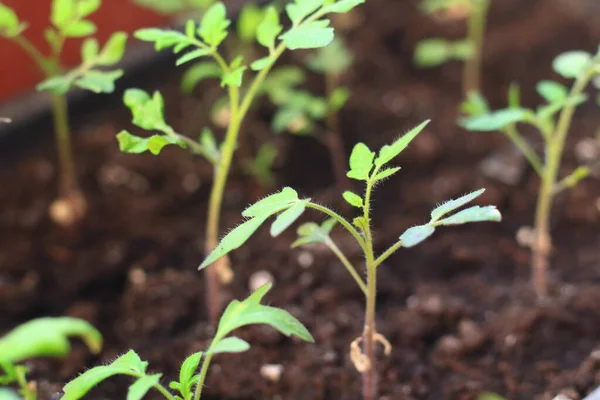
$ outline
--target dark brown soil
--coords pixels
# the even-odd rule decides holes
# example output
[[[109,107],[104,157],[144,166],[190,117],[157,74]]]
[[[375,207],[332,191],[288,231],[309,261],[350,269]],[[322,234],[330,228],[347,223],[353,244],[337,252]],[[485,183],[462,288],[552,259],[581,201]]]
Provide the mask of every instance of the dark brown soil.
[[[415,41],[430,35],[459,36],[465,30],[461,23],[437,23],[416,13],[416,1],[370,0],[356,16],[360,24],[347,35],[357,61],[346,79],[354,94],[341,119],[347,150],[358,140],[377,148],[426,118],[434,120],[398,161],[403,170],[377,191],[375,201],[377,247],[383,251],[405,228],[425,220],[435,203],[481,187],[488,189],[480,202],[498,205],[505,218],[501,224],[488,223],[441,231],[421,246],[400,252],[379,269],[378,329],[394,345],[392,356],[380,360],[382,399],[474,399],[480,392],[495,391],[515,400],[550,399],[561,392],[577,400],[600,384],[600,355],[596,349],[600,335],[600,214],[596,206],[600,193],[599,181],[591,178],[559,198],[553,213],[554,256],[553,265],[554,296],[543,304],[536,303],[528,283],[528,251],[516,244],[515,231],[532,222],[538,179],[529,173],[516,187],[485,178],[478,170],[479,162],[508,143],[502,135],[468,133],[455,126],[456,111],[460,98],[460,63],[422,72],[410,64]],[[202,238],[211,173],[207,164],[178,149],[167,149],[160,157],[119,154],[114,137],[120,129],[130,127],[127,114],[116,102],[111,115],[100,112],[79,116],[76,144],[80,179],[90,202],[90,216],[77,231],[66,232],[50,224],[45,212],[55,193],[54,157],[50,131],[39,145],[6,158],[0,173],[0,316],[0,333],[35,316],[68,315],[86,318],[102,331],[106,341],[103,353],[95,359],[79,344],[66,360],[31,362],[31,376],[39,381],[42,399],[48,398],[77,373],[132,348],[150,362],[150,369],[174,378],[185,356],[206,346],[212,334],[204,310],[204,275],[195,269],[202,259]],[[248,354],[217,357],[209,376],[206,394],[216,399],[284,399],[288,400],[359,399],[360,380],[347,355],[349,343],[362,332],[363,298],[335,257],[320,248],[289,251],[292,230],[274,242],[264,230],[232,256],[237,278],[224,292],[227,299],[246,297],[249,277],[260,269],[272,272],[276,284],[266,301],[287,309],[307,325],[317,341],[312,345],[287,339],[265,327],[252,327],[239,334],[253,345]],[[494,2],[485,53],[484,91],[493,104],[502,107],[509,82],[521,82],[525,105],[536,105],[535,83],[553,76],[549,63],[555,55],[570,48],[594,49],[600,38],[593,36],[582,14],[571,9],[568,1],[505,0]],[[304,195],[322,198],[334,184],[326,150],[314,139],[286,137],[276,139],[283,155],[278,171],[279,184],[297,188]],[[181,99],[175,76],[162,86],[176,127],[194,136],[207,124],[209,104],[220,94],[208,84],[192,99]],[[235,171],[227,189],[223,229],[240,222],[240,211],[260,194],[249,179]],[[600,122],[599,109],[591,102],[578,111],[566,154],[565,173],[577,165],[572,155],[576,140],[593,135]],[[122,399],[126,381],[117,379],[103,384],[90,399]],[[279,383],[270,383],[258,374],[261,365],[278,362],[284,369]],[[350,240],[338,231],[333,235],[357,265],[362,258]],[[247,132],[263,132],[263,119],[249,120]],[[311,267],[301,267],[299,258],[315,260]]]

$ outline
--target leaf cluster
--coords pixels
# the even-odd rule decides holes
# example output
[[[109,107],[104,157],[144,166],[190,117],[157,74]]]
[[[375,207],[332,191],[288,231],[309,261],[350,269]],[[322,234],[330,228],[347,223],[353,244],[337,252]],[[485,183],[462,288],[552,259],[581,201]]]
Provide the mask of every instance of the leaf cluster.
[[[431,38],[423,40],[417,44],[414,55],[414,63],[419,67],[426,68],[435,67],[451,61],[465,61],[472,57],[473,53],[473,44],[467,39],[452,41],[441,38]]]

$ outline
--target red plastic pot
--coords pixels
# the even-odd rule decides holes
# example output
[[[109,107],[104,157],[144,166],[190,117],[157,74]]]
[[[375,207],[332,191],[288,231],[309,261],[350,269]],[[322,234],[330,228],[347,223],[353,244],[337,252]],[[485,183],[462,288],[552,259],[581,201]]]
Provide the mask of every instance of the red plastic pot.
[[[15,44],[0,37],[0,104],[14,97],[31,91],[42,77],[35,63]],[[94,21],[98,27],[97,37],[101,43],[107,39],[112,32],[119,31],[131,32],[142,27],[155,25],[164,22],[166,18],[136,6],[131,0],[104,0],[100,9],[89,18]],[[25,34],[38,48],[48,51],[48,46],[43,37],[43,30],[50,25],[49,19],[51,0],[2,0],[4,4],[14,9],[22,21],[28,22],[29,26]],[[67,42],[63,55],[63,60],[66,65],[75,65],[80,61],[79,46],[82,40],[76,39],[71,39]]]

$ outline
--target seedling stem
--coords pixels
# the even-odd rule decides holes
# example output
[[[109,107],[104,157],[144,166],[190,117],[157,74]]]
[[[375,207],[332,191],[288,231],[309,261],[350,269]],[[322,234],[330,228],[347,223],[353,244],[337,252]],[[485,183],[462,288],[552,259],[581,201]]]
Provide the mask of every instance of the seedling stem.
[[[490,4],[490,0],[480,0],[478,1],[471,1],[470,14],[468,24],[468,39],[472,45],[472,55],[468,57],[465,63],[463,73],[463,82],[465,94],[475,91],[480,91],[481,79],[481,70],[483,47],[487,15],[489,10]]]

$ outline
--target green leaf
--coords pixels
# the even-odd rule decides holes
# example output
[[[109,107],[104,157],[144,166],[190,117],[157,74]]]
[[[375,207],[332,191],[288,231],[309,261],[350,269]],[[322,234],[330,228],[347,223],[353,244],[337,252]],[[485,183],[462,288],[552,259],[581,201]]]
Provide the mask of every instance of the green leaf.
[[[549,103],[559,102],[565,100],[568,95],[568,89],[563,85],[557,82],[545,80],[538,83],[536,87],[537,92]]]
[[[101,66],[108,66],[113,65],[121,61],[125,51],[128,35],[123,32],[117,32],[112,34],[100,52],[99,57],[96,63]]]
[[[362,208],[364,205],[362,197],[350,191],[346,191],[343,193],[343,197],[346,201],[348,203],[353,206],[358,208]]]
[[[22,31],[26,29],[26,25],[20,22],[15,12],[10,8],[0,3],[0,35],[10,38],[18,36]]]
[[[67,93],[71,87],[72,81],[69,76],[56,76],[43,81],[36,86],[36,91],[48,91],[55,94],[62,95]]]
[[[375,161],[375,166],[380,167],[386,164],[401,153],[408,145],[424,128],[431,120],[427,120],[422,123],[405,134],[398,139],[391,145],[385,145],[379,150],[379,155]]]
[[[259,71],[272,65],[275,61],[274,57],[269,56],[268,57],[264,57],[252,62],[251,67],[252,71]]]
[[[89,15],[98,10],[101,5],[101,0],[79,0],[76,5],[77,13],[80,17],[85,17]]]
[[[431,215],[431,221],[436,221],[445,215],[463,206],[472,201],[484,193],[485,189],[480,189],[470,193],[453,200],[449,200],[432,210]]]
[[[195,45],[194,41],[181,32],[172,30],[164,30],[156,28],[147,28],[143,29],[137,30],[134,35],[137,39],[144,41],[153,42],[155,43],[155,49],[158,51],[169,47],[178,46],[179,51],[188,46]]]
[[[555,58],[552,65],[555,72],[566,78],[573,79],[584,73],[586,69],[590,67],[592,63],[592,56],[590,53],[583,51],[571,51],[561,54]]]
[[[240,87],[242,83],[243,75],[244,71],[248,68],[246,66],[242,65],[243,57],[238,55],[231,63],[229,67],[229,72],[222,74],[221,85],[222,87],[227,86],[231,86]]]
[[[491,221],[501,221],[501,215],[495,206],[487,206],[483,207],[477,206],[472,206],[453,215],[444,219],[438,221],[435,225],[442,225],[446,226],[451,225],[458,225],[472,222]]]
[[[10,389],[6,388],[0,388],[0,399],[5,400],[22,400],[22,398],[16,393]]]
[[[509,108],[513,109],[517,109],[521,108],[521,99],[520,88],[519,84],[511,83],[508,90],[508,104]]]
[[[219,46],[228,35],[227,29],[231,23],[227,18],[227,13],[225,5],[221,2],[218,2],[208,9],[203,18],[198,32],[203,41],[212,47],[213,49]]]
[[[277,210],[285,208],[299,201],[298,193],[293,189],[289,187],[284,187],[281,191],[270,195],[247,208],[242,212],[242,216],[249,218],[254,217],[260,217],[266,215],[270,216]]]
[[[363,217],[361,216],[362,217],[357,217],[353,219],[353,224],[363,232],[365,232],[367,229],[369,225],[368,221]]]
[[[186,94],[191,94],[195,86],[199,84],[203,80],[209,78],[220,78],[222,73],[221,69],[216,63],[212,62],[200,62],[191,67],[184,73],[181,81],[181,85],[182,91]]]
[[[129,352],[121,356],[109,365],[95,367],[85,372],[63,387],[64,396],[60,400],[76,400],[80,399],[87,394],[90,390],[101,382],[115,375],[123,374],[130,375],[133,371],[136,375],[145,374],[147,366],[147,362],[142,361],[134,351],[130,350]],[[133,394],[137,394],[148,382],[146,381],[139,385],[139,386]],[[159,377],[161,375],[153,375]]]
[[[348,177],[358,180],[368,180],[369,176],[369,173],[373,166],[373,162],[375,155],[364,143],[357,143],[354,147],[349,160],[350,171],[347,174]]]
[[[323,243],[328,239],[331,231],[337,222],[335,219],[331,218],[324,221],[321,225],[311,222],[300,225],[297,230],[297,233],[299,237],[291,246],[293,248],[303,245],[313,243]]]
[[[276,37],[281,33],[283,28],[279,20],[279,15],[276,9],[271,6],[267,10],[262,21],[256,30],[256,38],[258,43],[272,51],[274,48]]]
[[[9,332],[0,339],[0,363],[8,363],[15,364],[32,358],[43,357],[66,356],[70,350],[69,338],[78,338],[84,342],[93,353],[98,353],[102,345],[102,335],[91,325],[82,319],[64,317],[58,318],[48,318],[35,319],[21,325]]]
[[[471,117],[481,116],[481,115],[489,113],[490,109],[488,104],[486,100],[481,93],[473,91],[467,94],[467,99],[461,104],[460,109],[461,111]]]
[[[326,20],[322,20],[320,21],[313,21],[303,24],[296,28],[292,29],[280,37],[290,50],[320,48],[328,45],[334,40],[334,29],[328,26],[330,21]]]
[[[90,70],[74,82],[75,85],[83,89],[89,90],[95,93],[112,93],[115,89],[115,81],[123,75],[123,70],[108,71]]]
[[[62,28],[68,24],[74,17],[76,13],[76,0],[55,0],[52,2],[51,15],[51,21],[53,25],[62,30]]]
[[[253,218],[246,221],[231,231],[222,239],[218,245],[201,264],[198,269],[202,269],[213,263],[230,252],[242,246],[263,223],[268,219],[271,214],[267,214],[262,216]]]
[[[470,131],[493,131],[500,130],[511,124],[523,121],[527,113],[527,111],[523,109],[505,109],[488,113],[475,117],[462,119],[459,121],[461,126]]]
[[[426,239],[434,233],[435,229],[433,226],[427,225],[421,225],[419,226],[411,227],[402,234],[399,239],[402,243],[402,246],[408,248],[412,247],[420,243]]]
[[[213,160],[218,160],[220,157],[220,152],[218,147],[214,136],[212,132],[209,128],[205,128],[201,133],[199,141],[205,151],[210,157]]]
[[[338,87],[333,90],[330,95],[328,99],[328,108],[334,112],[338,112],[346,103],[350,97],[350,93],[351,93],[349,89],[344,87]]]
[[[211,54],[211,50],[209,49],[199,48],[201,49],[196,49],[189,52],[178,58],[176,62],[176,66],[179,66],[193,60],[197,59],[201,57],[206,56]]]
[[[307,205],[310,201],[310,199],[304,199],[297,202],[290,207],[286,210],[279,214],[276,219],[271,226],[270,233],[272,237],[276,237],[280,234],[292,224],[302,215],[305,210]]]
[[[389,168],[381,171],[376,174],[373,179],[375,181],[379,181],[385,179],[394,174],[402,168],[398,167],[395,167],[393,168]]]
[[[129,108],[132,113],[133,119],[133,123],[137,126],[146,130],[156,130],[163,131],[169,128],[164,119],[163,111],[164,105],[164,101],[162,95],[157,90],[151,98],[148,93],[140,89],[126,89],[124,96],[124,103]]]
[[[451,44],[447,40],[439,38],[433,38],[420,41],[417,45],[414,55],[414,63],[419,67],[436,67],[449,61],[451,57]]]
[[[353,60],[353,56],[347,48],[342,39],[335,37],[333,41],[328,45],[322,48],[321,48],[310,57],[307,62],[307,66],[312,70],[316,72],[330,74],[338,76],[348,70],[351,65]]]
[[[253,3],[248,3],[243,6],[237,21],[237,33],[240,40],[245,43],[251,44],[256,36],[257,29],[263,20],[265,12]]]
[[[207,354],[230,353],[237,353],[244,352],[250,349],[249,343],[235,336],[231,336],[220,340],[215,344],[211,344],[210,348],[207,350]]]
[[[99,53],[99,46],[98,41],[94,38],[89,38],[84,41],[81,48],[81,57],[84,62],[89,63],[94,62]]]
[[[197,368],[198,368],[200,362],[203,354],[202,352],[197,352],[189,356],[188,356],[181,366],[179,376],[179,384],[181,388],[180,390],[184,388],[190,388],[192,383],[193,377]]]
[[[306,328],[294,317],[286,311],[277,308],[261,305],[260,302],[264,296],[270,289],[272,285],[268,284],[258,289],[244,301],[235,300],[230,303],[222,315],[217,331],[216,338],[222,338],[234,330],[240,327],[253,324],[265,324],[270,326],[287,336],[296,336],[301,339],[308,342],[314,342],[313,338]]]
[[[142,377],[138,379],[129,387],[126,400],[142,400],[143,398],[152,387],[158,384],[162,374],[155,374],[153,375],[147,375]]]
[[[450,43],[450,56],[452,60],[462,61],[466,61],[473,57],[474,51],[474,47],[472,43],[469,39],[464,39],[460,40],[454,41]]]
[[[365,3],[365,0],[339,0],[332,4],[327,5],[323,8],[323,12],[330,13],[346,13],[348,12],[360,4]]]
[[[97,29],[96,25],[92,22],[87,20],[80,20],[75,22],[74,22],[67,25],[62,32],[66,37],[71,37],[75,38],[88,36],[95,33]]]
[[[298,25],[301,21],[321,7],[323,4],[323,0],[294,0],[294,3],[290,4],[286,6],[286,12],[288,16],[294,25]]]
[[[183,141],[173,137],[165,135],[154,135],[148,138],[144,138],[133,135],[126,131],[121,131],[117,136],[118,144],[119,142],[120,151],[127,153],[139,154],[148,151],[155,155],[159,155],[163,148],[168,145],[177,145],[182,148],[186,148],[186,144]]]

